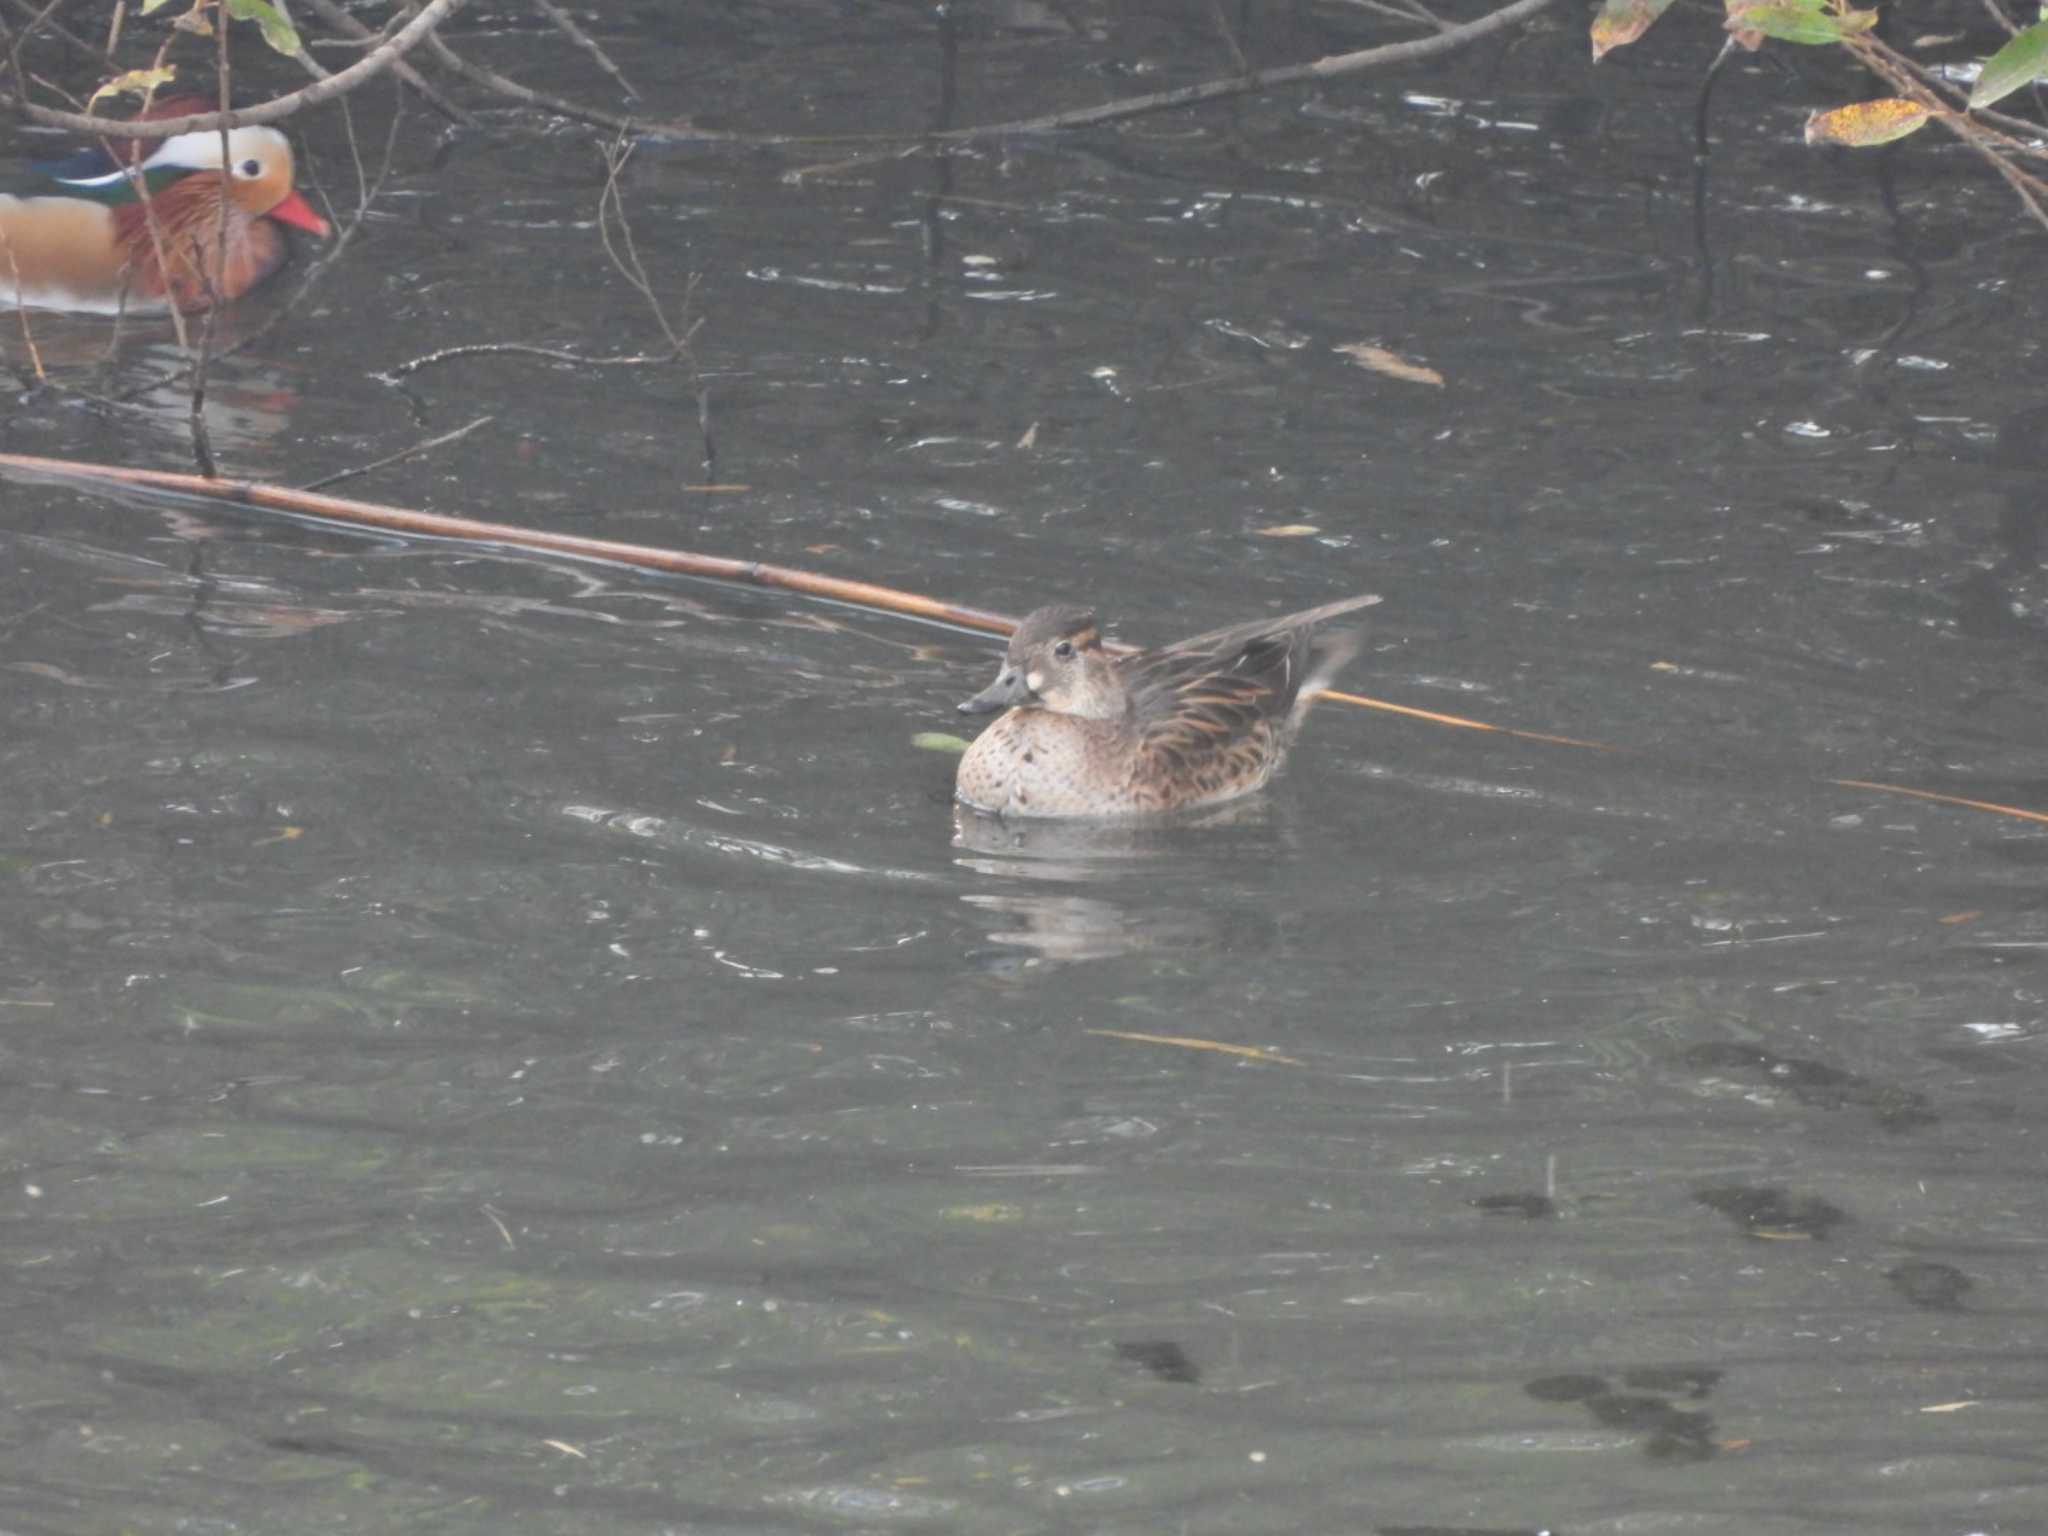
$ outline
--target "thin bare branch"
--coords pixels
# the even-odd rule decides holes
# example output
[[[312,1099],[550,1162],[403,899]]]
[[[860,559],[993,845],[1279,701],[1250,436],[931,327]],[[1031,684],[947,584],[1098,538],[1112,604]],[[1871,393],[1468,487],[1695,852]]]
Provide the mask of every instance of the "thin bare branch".
[[[401,60],[393,64],[393,72],[419,93],[439,112],[450,120],[466,126],[474,126],[474,121],[469,114],[451,101],[409,63]],[[379,36],[333,0],[298,0],[330,26],[365,45],[376,45]]]
[[[0,105],[22,111],[31,121],[88,135],[110,135],[128,138],[163,138],[185,133],[282,121],[301,110],[342,95],[395,65],[407,52],[432,35],[437,26],[458,11],[467,0],[431,0],[403,28],[356,63],[302,89],[253,107],[141,122],[58,111],[31,103],[19,92],[0,92]]]
[[[671,362],[677,354],[673,352],[651,353],[623,356],[594,357],[566,350],[521,343],[496,342],[464,344],[442,348],[406,361],[373,376],[381,382],[391,383],[427,367],[470,356],[497,354],[536,356],[548,360],[595,367],[622,367],[643,366]]]
[[[639,100],[640,96],[616,64],[596,41],[561,7],[552,0],[532,0],[536,7],[575,44],[592,57],[598,67],[611,77],[628,100]]]
[[[299,486],[301,491],[317,491],[346,480],[364,475],[419,456],[465,437],[493,421],[495,417],[487,415],[476,419],[462,427],[419,442],[397,452],[363,465],[339,471]]]

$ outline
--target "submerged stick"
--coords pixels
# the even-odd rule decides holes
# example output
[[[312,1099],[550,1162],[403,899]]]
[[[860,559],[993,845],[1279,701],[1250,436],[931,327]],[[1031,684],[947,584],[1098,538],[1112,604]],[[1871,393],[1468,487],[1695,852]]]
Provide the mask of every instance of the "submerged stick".
[[[57,479],[112,482],[275,511],[341,525],[378,529],[411,536],[521,548],[609,564],[781,589],[874,609],[896,612],[1007,636],[1016,626],[1008,616],[860,581],[761,562],[667,549],[424,512],[265,483],[219,479],[181,473],[0,452],[0,469]]]

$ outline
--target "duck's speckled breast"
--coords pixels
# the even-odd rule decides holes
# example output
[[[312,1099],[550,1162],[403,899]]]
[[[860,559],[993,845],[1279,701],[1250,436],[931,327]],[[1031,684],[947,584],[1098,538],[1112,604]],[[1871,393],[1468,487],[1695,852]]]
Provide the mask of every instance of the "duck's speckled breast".
[[[956,779],[956,797],[973,808],[1006,817],[1074,817],[1127,815],[1159,810],[1158,798],[1135,782],[1133,745],[1124,724],[1025,706],[1004,713],[975,740],[961,760]]]

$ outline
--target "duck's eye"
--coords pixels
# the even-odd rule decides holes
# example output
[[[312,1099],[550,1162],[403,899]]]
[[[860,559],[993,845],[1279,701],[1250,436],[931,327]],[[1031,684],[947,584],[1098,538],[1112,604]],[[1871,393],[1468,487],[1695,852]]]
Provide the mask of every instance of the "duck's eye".
[[[251,158],[241,162],[237,168],[239,174],[244,178],[253,180],[259,177],[261,173],[261,164],[257,159]]]
[[[1074,654],[1074,646],[1070,641],[1062,640],[1055,644],[1053,654],[1060,659],[1070,659]]]

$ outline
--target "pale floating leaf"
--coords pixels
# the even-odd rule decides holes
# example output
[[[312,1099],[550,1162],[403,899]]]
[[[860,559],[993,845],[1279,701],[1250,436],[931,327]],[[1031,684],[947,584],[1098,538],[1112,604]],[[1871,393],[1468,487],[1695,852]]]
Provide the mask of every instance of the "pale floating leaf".
[[[1973,109],[1986,107],[2048,74],[2048,20],[2036,22],[2013,36],[1984,64],[1970,97],[1969,106]]]
[[[238,20],[256,22],[268,47],[286,57],[296,57],[303,49],[298,34],[289,19],[269,0],[223,0],[229,15]]]
[[[1335,346],[1333,350],[1350,358],[1360,367],[1403,381],[1443,387],[1444,380],[1441,374],[1427,366],[1409,361],[1390,351],[1367,343],[1360,342]]]
[[[1980,1400],[1956,1400],[1948,1402],[1926,1405],[1916,1411],[1923,1413],[1952,1413],[1983,1405]]]
[[[124,72],[98,87],[87,100],[87,111],[91,112],[101,98],[113,95],[132,95],[143,99],[153,89],[169,84],[177,77],[174,66],[150,69],[140,69]]]
[[[1806,144],[1833,144],[1854,147],[1868,147],[1897,140],[1922,128],[1932,115],[1930,109],[1920,103],[1900,98],[1885,98],[1854,103],[1809,115],[1804,133]]]
[[[1300,1061],[1262,1048],[1194,1037],[1176,1036],[1103,1028],[1089,1028],[1084,1033],[1095,1036],[1196,1050],[1217,1052],[1259,1061],[1294,1066],[1304,1065]]]
[[[1259,536],[1278,538],[1306,537],[1318,534],[1321,530],[1318,525],[1296,523],[1292,524],[1273,525],[1252,530]]]
[[[996,1202],[978,1205],[956,1206],[942,1209],[939,1214],[942,1220],[954,1220],[985,1224],[1013,1224],[1022,1220],[1025,1214],[1022,1208],[1008,1203]]]
[[[1592,57],[1596,63],[1610,50],[1636,42],[1671,4],[1673,0],[1604,0],[1591,25],[1590,34]]]
[[[937,752],[959,754],[968,750],[970,742],[949,732],[920,732],[912,737],[912,745],[918,749]]]

